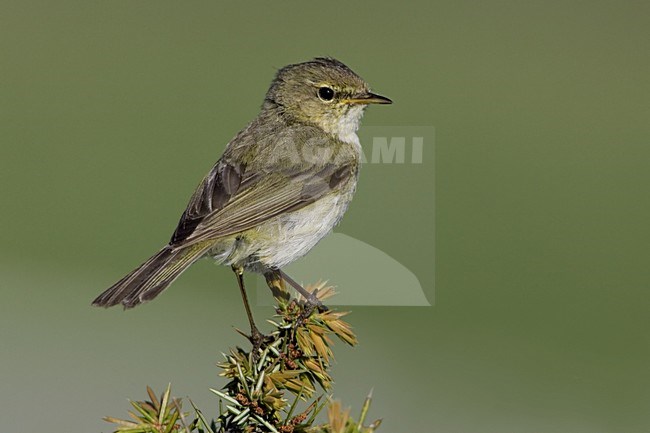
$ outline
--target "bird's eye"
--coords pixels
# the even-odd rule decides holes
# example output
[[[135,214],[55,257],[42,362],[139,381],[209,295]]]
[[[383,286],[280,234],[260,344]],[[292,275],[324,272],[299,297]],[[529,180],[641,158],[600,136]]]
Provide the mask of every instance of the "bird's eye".
[[[335,94],[334,90],[329,87],[325,86],[319,88],[318,93],[319,98],[324,101],[330,101],[334,98],[334,94]]]

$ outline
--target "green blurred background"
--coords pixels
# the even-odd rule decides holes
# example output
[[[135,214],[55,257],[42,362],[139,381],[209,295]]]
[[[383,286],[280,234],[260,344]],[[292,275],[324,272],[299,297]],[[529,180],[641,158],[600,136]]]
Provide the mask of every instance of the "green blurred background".
[[[0,299],[0,417],[3,431],[35,432],[112,431],[101,416],[126,414],[127,398],[142,399],[147,383],[160,390],[171,380],[177,396],[191,396],[207,414],[214,413],[216,400],[207,387],[222,384],[214,365],[227,347],[243,342],[231,329],[246,323],[231,271],[200,261],[157,301],[132,311],[91,309],[89,300],[166,242],[190,194],[231,137],[255,115],[276,68],[319,55],[332,55],[347,63],[396,104],[368,109],[363,125],[435,126],[435,172],[432,146],[424,150],[424,165],[365,165],[357,195],[339,230],[387,252],[415,272],[434,307],[355,307],[350,319],[362,341],[356,350],[338,345],[335,394],[356,411],[371,387],[376,398],[370,416],[385,418],[383,432],[646,432],[650,430],[649,261],[650,109],[649,7],[647,2],[372,2],[252,2],[224,5],[213,2],[34,2],[0,2]],[[258,318],[272,313],[268,307],[256,308]]]

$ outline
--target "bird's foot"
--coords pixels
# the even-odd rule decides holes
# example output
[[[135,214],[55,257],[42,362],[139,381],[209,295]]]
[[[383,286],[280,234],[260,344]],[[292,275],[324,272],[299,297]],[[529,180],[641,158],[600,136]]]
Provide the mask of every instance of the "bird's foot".
[[[258,359],[261,349],[271,342],[272,338],[269,336],[263,334],[256,328],[251,329],[251,335],[247,337],[251,343],[253,347],[252,352],[254,359]]]
[[[253,354],[253,358],[257,359],[263,348],[267,345],[272,341],[272,337],[270,335],[266,335],[260,332],[257,328],[252,328],[250,335],[247,334],[239,329],[236,329],[237,332],[249,340],[253,347],[251,353]]]
[[[303,304],[303,310],[301,316],[301,318],[303,321],[310,317],[316,309],[320,314],[329,310],[329,308],[324,305],[317,295],[317,290],[309,294],[306,298]]]

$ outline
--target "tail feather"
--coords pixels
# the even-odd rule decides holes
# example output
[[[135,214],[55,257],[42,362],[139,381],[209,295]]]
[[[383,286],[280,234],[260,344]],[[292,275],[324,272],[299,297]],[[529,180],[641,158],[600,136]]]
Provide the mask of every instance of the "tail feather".
[[[166,246],[140,266],[102,293],[92,302],[92,306],[99,306],[107,308],[121,303],[125,308],[132,308],[142,303],[153,299],[164,290],[188,267],[202,256],[211,246],[202,244],[196,244],[186,248],[176,249]]]

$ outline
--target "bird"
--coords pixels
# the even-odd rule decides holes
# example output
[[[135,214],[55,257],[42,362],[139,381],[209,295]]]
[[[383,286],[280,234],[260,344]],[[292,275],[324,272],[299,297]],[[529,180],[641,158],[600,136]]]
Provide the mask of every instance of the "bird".
[[[278,70],[265,96],[259,114],[228,143],[222,155],[196,188],[168,243],[141,265],[104,291],[92,302],[92,306],[109,307],[121,304],[126,310],[155,298],[195,262],[202,257],[210,257],[219,264],[230,266],[235,273],[251,327],[251,338],[259,342],[262,335],[255,325],[246,294],[243,275],[245,271],[263,274],[274,294],[285,295],[284,280],[299,289],[299,285],[283,272],[282,268],[306,254],[339,223],[351,201],[356,189],[362,152],[357,130],[365,109],[369,104],[392,104],[390,99],[372,92],[368,84],[345,64],[331,57],[317,57],[306,62],[291,64]]]

